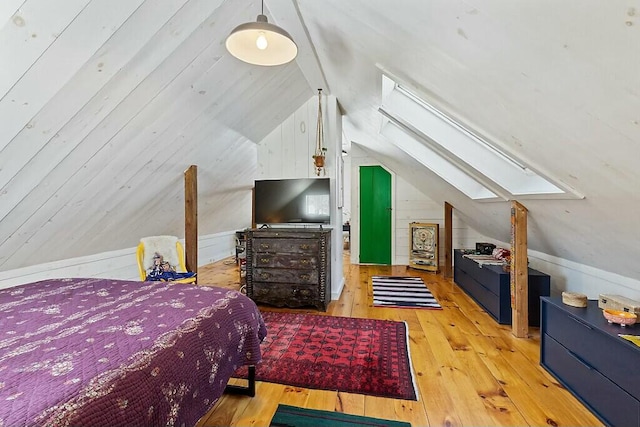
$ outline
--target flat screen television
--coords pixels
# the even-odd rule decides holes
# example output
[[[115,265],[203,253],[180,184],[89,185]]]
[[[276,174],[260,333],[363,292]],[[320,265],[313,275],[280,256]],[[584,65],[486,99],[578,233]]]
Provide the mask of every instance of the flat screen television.
[[[255,220],[256,224],[266,224],[317,223],[326,224],[330,222],[330,191],[329,178],[299,178],[297,179],[262,180],[255,180],[255,194],[254,198]]]

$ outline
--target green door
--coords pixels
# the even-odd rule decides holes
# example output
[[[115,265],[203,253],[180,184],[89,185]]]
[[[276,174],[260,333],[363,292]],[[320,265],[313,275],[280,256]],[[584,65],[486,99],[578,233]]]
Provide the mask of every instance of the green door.
[[[391,265],[391,176],[386,170],[379,166],[360,166],[360,263]]]

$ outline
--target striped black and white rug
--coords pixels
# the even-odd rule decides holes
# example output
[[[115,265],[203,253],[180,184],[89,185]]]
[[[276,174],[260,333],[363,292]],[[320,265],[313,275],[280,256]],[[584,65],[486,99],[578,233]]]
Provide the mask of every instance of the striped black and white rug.
[[[372,276],[373,294],[373,306],[399,307],[440,309],[442,308],[426,286],[421,278],[417,277],[376,276],[375,276]]]

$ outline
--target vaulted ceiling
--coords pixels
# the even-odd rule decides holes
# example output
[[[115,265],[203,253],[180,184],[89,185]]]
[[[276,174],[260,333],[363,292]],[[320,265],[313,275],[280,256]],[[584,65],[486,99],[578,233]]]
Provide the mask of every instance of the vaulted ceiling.
[[[257,169],[256,144],[320,89],[337,97],[342,109],[345,141],[357,144],[437,202],[450,201],[464,220],[486,236],[509,241],[509,202],[475,202],[379,135],[382,72],[395,76],[433,105],[484,136],[506,152],[585,196],[579,200],[521,200],[529,210],[529,248],[640,280],[637,256],[640,168],[640,2],[567,1],[559,2],[530,2],[415,0],[265,0],[265,15],[291,33],[300,50],[297,60],[281,67],[250,66],[228,55],[223,43],[236,24],[255,20],[262,4],[254,0],[67,0],[53,3],[46,0],[3,0],[0,4],[0,269],[7,270],[44,262],[135,246],[140,236],[165,232],[183,236],[183,172],[190,164],[198,165],[201,235],[245,227],[250,222],[250,191]]]

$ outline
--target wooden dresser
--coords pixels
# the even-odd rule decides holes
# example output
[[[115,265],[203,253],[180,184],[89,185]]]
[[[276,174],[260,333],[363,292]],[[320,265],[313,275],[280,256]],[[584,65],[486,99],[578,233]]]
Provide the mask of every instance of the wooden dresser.
[[[542,318],[541,333],[540,363],[546,369],[607,425],[615,426],[636,427],[640,425],[640,348],[632,343],[619,337],[618,334],[640,335],[638,324],[624,328],[618,325],[608,323],[597,305],[597,300],[589,300],[587,308],[578,308],[563,304],[560,297],[546,297],[542,299],[541,314]]]
[[[331,257],[331,230],[316,228],[265,228],[247,230],[246,247],[247,263],[246,272],[247,295],[256,302],[282,307],[294,307],[313,306],[325,312],[330,299]]]

